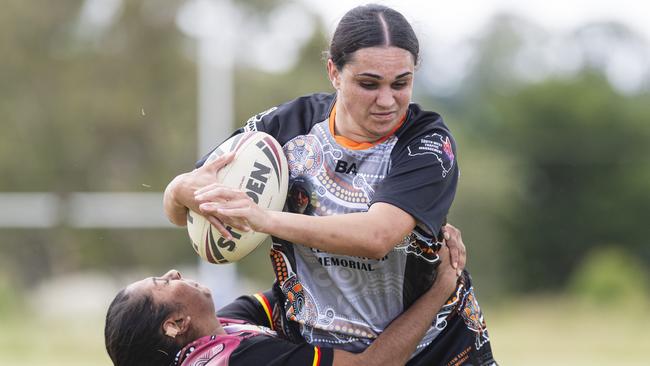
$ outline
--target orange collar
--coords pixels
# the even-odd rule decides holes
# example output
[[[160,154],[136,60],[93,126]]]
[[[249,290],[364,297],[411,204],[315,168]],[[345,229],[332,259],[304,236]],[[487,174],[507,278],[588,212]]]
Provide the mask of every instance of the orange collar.
[[[329,119],[329,129],[331,134],[334,138],[337,143],[342,146],[351,150],[363,150],[368,149],[387,140],[389,138],[401,127],[406,119],[406,114],[403,116],[397,126],[386,135],[382,137],[377,140],[370,142],[361,142],[355,141],[344,136],[339,135],[335,134],[335,129],[336,103],[335,103],[330,114]]]

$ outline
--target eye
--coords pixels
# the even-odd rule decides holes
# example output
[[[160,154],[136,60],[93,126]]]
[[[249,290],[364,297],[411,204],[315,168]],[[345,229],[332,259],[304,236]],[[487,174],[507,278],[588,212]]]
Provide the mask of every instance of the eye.
[[[360,81],[359,84],[362,88],[370,90],[378,88],[377,87],[377,83],[373,82],[364,81]]]
[[[402,89],[408,86],[409,83],[406,81],[399,81],[394,83],[393,82],[392,87],[393,89],[398,90]]]
[[[153,278],[155,284],[160,284],[158,283],[163,282],[164,285],[169,285],[170,283],[170,279],[166,278],[165,278],[155,277],[157,278]]]

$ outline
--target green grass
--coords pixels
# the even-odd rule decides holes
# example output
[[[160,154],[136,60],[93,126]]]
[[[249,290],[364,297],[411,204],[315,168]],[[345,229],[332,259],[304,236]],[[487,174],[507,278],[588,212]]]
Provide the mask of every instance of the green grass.
[[[72,319],[43,319],[33,316],[21,314],[14,314],[10,320],[3,320],[0,330],[0,364],[5,365],[37,366],[110,366],[111,364],[104,347],[103,338],[103,314],[98,316]]]
[[[647,365],[647,352],[650,345],[650,303],[598,306],[558,297],[539,297],[506,301],[502,304],[483,304],[495,356],[501,365],[597,365]],[[103,313],[91,317],[68,319],[43,319],[23,314],[2,314],[0,325],[0,360],[2,365],[46,366],[64,365],[105,366],[111,365],[103,346]]]
[[[502,365],[587,365],[591,366],[604,365],[647,365],[647,353],[650,346],[650,334],[647,330],[650,326],[650,304],[641,302],[603,306],[555,297],[521,299],[503,306],[489,306],[485,308],[486,318],[495,356]]]

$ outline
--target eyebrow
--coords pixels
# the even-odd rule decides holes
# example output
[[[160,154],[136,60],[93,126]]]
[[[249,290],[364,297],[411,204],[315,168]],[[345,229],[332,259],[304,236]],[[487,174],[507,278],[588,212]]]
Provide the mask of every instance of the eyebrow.
[[[374,78],[379,80],[383,80],[383,77],[379,75],[365,72],[366,73],[362,73],[356,74],[357,77],[362,76]],[[397,76],[395,79],[399,79],[410,75],[413,74],[412,72],[408,71],[409,72],[405,72]]]

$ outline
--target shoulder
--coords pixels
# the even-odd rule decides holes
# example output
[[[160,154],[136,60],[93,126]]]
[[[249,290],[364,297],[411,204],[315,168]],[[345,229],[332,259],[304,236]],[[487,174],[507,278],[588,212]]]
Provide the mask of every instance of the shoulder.
[[[436,133],[452,136],[442,117],[438,112],[423,110],[418,104],[412,103],[409,106],[406,120],[401,128],[396,132],[396,136],[401,140],[409,140],[420,136],[438,132]]]
[[[307,343],[293,343],[286,340],[268,336],[261,335],[244,339],[231,356],[230,361],[230,365],[278,365],[293,366],[316,365],[325,366],[333,364],[333,349],[314,346]]]
[[[317,93],[300,97],[285,103],[270,108],[249,118],[244,127],[244,131],[253,131],[257,130],[270,131],[279,130],[283,125],[290,124],[300,129],[310,128],[315,124],[324,120],[329,116],[335,100],[335,94]]]
[[[277,110],[277,114],[287,117],[295,117],[315,122],[319,122],[327,118],[328,118],[334,104],[335,98],[335,94],[316,93],[300,97],[278,106]]]
[[[205,360],[219,361],[215,364],[232,364],[233,359],[241,358],[242,354],[246,356],[248,360],[253,359],[258,359],[263,364],[263,360],[269,358],[276,349],[278,344],[282,345],[289,342],[277,339],[275,332],[271,332],[267,329],[235,320],[231,319],[227,319],[223,324],[226,334],[207,336],[198,339],[185,346],[176,356],[175,361],[175,365],[187,366],[200,366],[205,365]],[[240,363],[236,362],[233,364],[250,364],[250,362]]]
[[[226,322],[230,324],[243,323],[257,324],[272,328],[274,327],[271,318],[277,301],[272,291],[268,291],[256,293],[252,295],[246,295],[238,297],[237,299],[218,310],[217,314],[222,323]]]
[[[418,104],[413,103],[409,106],[407,118],[403,125],[395,134],[398,139],[397,146],[397,151],[408,148],[411,150],[410,155],[417,153],[412,150],[426,150],[434,145],[448,153],[448,158],[453,159],[456,148],[456,143],[449,129],[443,120],[442,116],[436,112],[423,110]]]
[[[442,177],[446,177],[449,172],[455,167],[456,153],[456,143],[449,129],[440,114],[432,111],[423,110],[418,104],[410,104],[407,119],[404,124],[396,133],[398,140],[393,151],[396,158],[400,157],[400,161],[419,162],[426,164],[435,163],[434,166],[440,165],[442,169]]]
[[[240,335],[213,335],[200,338],[185,346],[176,356],[174,365],[189,366],[197,366],[204,365],[204,359],[210,359],[222,362],[227,362],[231,355],[240,345],[245,338]]]

